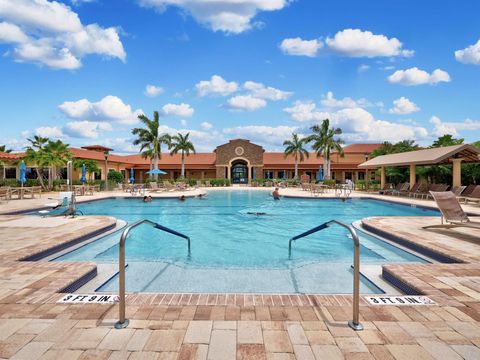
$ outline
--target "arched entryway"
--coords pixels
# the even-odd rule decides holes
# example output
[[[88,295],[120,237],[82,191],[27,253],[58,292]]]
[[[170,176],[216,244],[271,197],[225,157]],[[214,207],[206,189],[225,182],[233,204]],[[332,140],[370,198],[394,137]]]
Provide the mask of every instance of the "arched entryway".
[[[248,184],[249,178],[249,174],[247,162],[246,162],[242,160],[237,160],[233,162],[232,161],[231,170],[231,180],[233,184]]]

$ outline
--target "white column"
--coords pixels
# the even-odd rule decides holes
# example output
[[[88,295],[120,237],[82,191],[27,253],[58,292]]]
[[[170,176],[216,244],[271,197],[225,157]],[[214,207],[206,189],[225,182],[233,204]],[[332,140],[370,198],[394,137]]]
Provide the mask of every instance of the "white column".
[[[452,179],[452,185],[455,186],[461,186],[461,163],[463,159],[459,158],[460,159],[453,159],[451,160],[453,164]]]
[[[412,188],[416,182],[416,165],[414,164],[410,164],[410,189],[412,189]]]

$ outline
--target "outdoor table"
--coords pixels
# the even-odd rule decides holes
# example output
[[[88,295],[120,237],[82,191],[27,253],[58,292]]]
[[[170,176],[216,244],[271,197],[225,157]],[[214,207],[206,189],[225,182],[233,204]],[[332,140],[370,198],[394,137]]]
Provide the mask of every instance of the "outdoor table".
[[[84,196],[85,194],[85,186],[83,185],[74,185],[73,188],[76,194],[80,196]]]

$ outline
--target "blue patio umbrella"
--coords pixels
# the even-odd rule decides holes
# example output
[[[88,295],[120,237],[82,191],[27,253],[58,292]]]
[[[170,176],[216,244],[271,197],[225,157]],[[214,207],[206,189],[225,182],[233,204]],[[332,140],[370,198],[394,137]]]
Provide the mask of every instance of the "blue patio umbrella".
[[[20,164],[20,175],[18,180],[21,184],[22,188],[26,180],[26,166],[24,161],[22,160]]]
[[[130,180],[129,178],[130,183],[134,183],[135,179],[134,174],[134,170],[132,167],[130,170]]]
[[[146,172],[147,174],[152,175],[158,175],[156,174],[162,175],[167,174],[166,172],[161,170],[157,168],[151,170]]]
[[[86,166],[84,163],[82,166],[81,178],[80,181],[84,184],[86,181]]]
[[[321,182],[322,180],[323,182],[324,178],[323,166],[321,166],[320,165],[319,170],[317,173],[317,181]]]

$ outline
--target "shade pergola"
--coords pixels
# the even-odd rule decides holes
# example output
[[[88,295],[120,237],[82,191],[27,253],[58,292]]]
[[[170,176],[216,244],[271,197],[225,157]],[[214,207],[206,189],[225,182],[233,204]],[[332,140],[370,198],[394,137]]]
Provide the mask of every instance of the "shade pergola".
[[[410,167],[410,187],[416,182],[416,165],[433,165],[452,164],[453,168],[453,186],[461,186],[461,163],[480,163],[480,149],[468,144],[463,144],[444,147],[426,149],[387,155],[378,156],[359,165],[358,168],[373,169],[381,168],[381,186],[385,186],[385,167],[389,166],[406,167]]]

